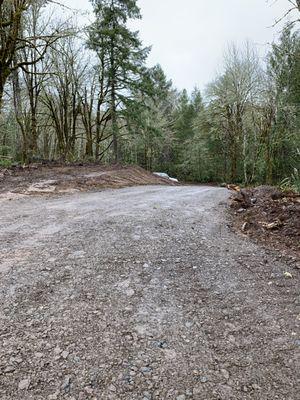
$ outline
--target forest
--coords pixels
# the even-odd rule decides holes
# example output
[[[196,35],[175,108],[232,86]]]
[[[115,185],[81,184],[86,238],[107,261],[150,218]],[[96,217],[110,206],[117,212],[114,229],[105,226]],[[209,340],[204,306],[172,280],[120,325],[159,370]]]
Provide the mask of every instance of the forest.
[[[196,86],[192,93],[177,90],[160,65],[149,67],[146,60],[152,47],[144,47],[138,33],[130,29],[128,22],[142,17],[136,0],[91,0],[94,13],[93,23],[82,27],[64,11],[64,4],[43,0],[0,0],[0,165],[6,167],[43,161],[117,163],[138,165],[151,171],[162,171],[189,182],[228,182],[246,184],[276,184],[300,190],[300,40],[299,21],[287,21],[278,39],[272,43],[265,59],[260,58],[256,47],[247,41],[242,47],[229,43],[224,56],[224,70],[201,92]],[[300,1],[291,2],[293,8],[300,10]]]

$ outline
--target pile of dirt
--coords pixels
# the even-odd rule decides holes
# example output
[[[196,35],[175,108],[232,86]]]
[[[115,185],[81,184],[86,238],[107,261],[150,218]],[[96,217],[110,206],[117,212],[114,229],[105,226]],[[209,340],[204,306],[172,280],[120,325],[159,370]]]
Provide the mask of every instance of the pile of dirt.
[[[41,165],[43,164],[33,164],[33,165],[0,170],[0,199],[9,199],[18,196],[42,194],[45,195],[64,193],[70,193],[80,191],[98,190],[104,188],[119,188],[140,185],[158,185],[162,184],[166,185],[175,185],[170,180],[159,177],[137,166],[105,166],[93,164],[75,164],[71,165],[55,164]]]
[[[286,250],[298,256],[300,255],[300,194],[289,192],[284,192],[272,186],[260,186],[260,187],[249,189],[240,189],[237,187],[229,187],[233,192],[231,199],[231,207],[234,212],[233,225],[245,234],[250,236],[258,240],[262,244],[270,245],[275,248],[281,250]]]

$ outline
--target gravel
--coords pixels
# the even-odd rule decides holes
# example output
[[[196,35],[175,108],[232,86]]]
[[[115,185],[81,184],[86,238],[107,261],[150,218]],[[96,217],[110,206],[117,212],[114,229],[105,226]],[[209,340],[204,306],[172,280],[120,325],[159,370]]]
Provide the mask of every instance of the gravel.
[[[227,224],[227,191],[219,188],[190,186],[178,187],[149,186],[89,193],[81,193],[51,198],[35,197],[15,199],[1,204],[0,225],[0,396],[0,400],[58,399],[81,400],[220,399],[295,400],[299,398],[299,314],[299,270],[292,268],[282,256],[232,232]],[[285,272],[290,272],[293,278],[286,278]]]

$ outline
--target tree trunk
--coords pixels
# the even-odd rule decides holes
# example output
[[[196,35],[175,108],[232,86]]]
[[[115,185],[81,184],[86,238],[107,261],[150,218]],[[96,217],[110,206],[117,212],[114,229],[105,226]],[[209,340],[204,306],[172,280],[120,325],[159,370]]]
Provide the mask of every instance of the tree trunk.
[[[238,144],[234,143],[233,155],[232,160],[232,181],[235,182],[237,181],[237,160],[238,154],[237,149],[237,145]]]
[[[116,39],[115,35],[112,35],[110,43],[110,79],[111,99],[110,109],[112,129],[112,140],[114,159],[115,163],[119,163],[118,133],[118,126],[116,110],[116,79],[115,50],[116,42],[115,44]],[[116,27],[115,24],[115,20],[113,18],[113,31]]]
[[[86,133],[86,148],[85,153],[86,157],[91,158],[93,157],[93,140],[92,133],[91,129],[88,129]]]
[[[96,161],[98,161],[100,153],[100,142],[101,128],[100,124],[101,120],[101,102],[100,98],[98,98],[97,105],[96,124],[96,140],[95,157]]]
[[[4,90],[5,84],[7,80],[11,70],[3,68],[0,64],[0,114],[1,114],[3,103]]]
[[[1,114],[3,100],[4,88],[4,87],[1,81],[0,82],[0,116]]]
[[[37,125],[38,127],[37,120],[36,110],[35,106],[32,105],[31,108],[31,132],[30,149],[31,155],[29,156],[33,157],[37,155],[38,153],[38,130]]]
[[[248,175],[247,150],[248,145],[247,140],[247,135],[245,131],[243,133],[243,165],[244,179],[244,183],[247,184],[248,184]]]
[[[111,90],[111,103],[110,107],[112,127],[113,147],[114,159],[115,163],[119,163],[119,158],[118,137],[118,127],[116,111],[116,100],[115,85],[113,80]]]
[[[268,184],[272,184],[273,178],[272,164],[271,149],[270,136],[268,131],[266,139],[266,151],[265,155],[266,163],[266,183]]]

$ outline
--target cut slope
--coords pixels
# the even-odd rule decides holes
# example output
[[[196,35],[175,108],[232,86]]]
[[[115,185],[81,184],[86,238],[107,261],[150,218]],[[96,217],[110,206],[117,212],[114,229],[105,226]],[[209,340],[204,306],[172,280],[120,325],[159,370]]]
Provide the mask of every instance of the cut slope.
[[[97,190],[103,188],[120,188],[129,186],[144,185],[174,185],[174,182],[157,176],[137,166],[101,166],[93,164],[85,165],[51,165],[34,165],[24,168],[20,168],[8,169],[0,171],[0,196],[3,198],[8,196],[42,194],[50,194],[65,193],[77,191]]]

